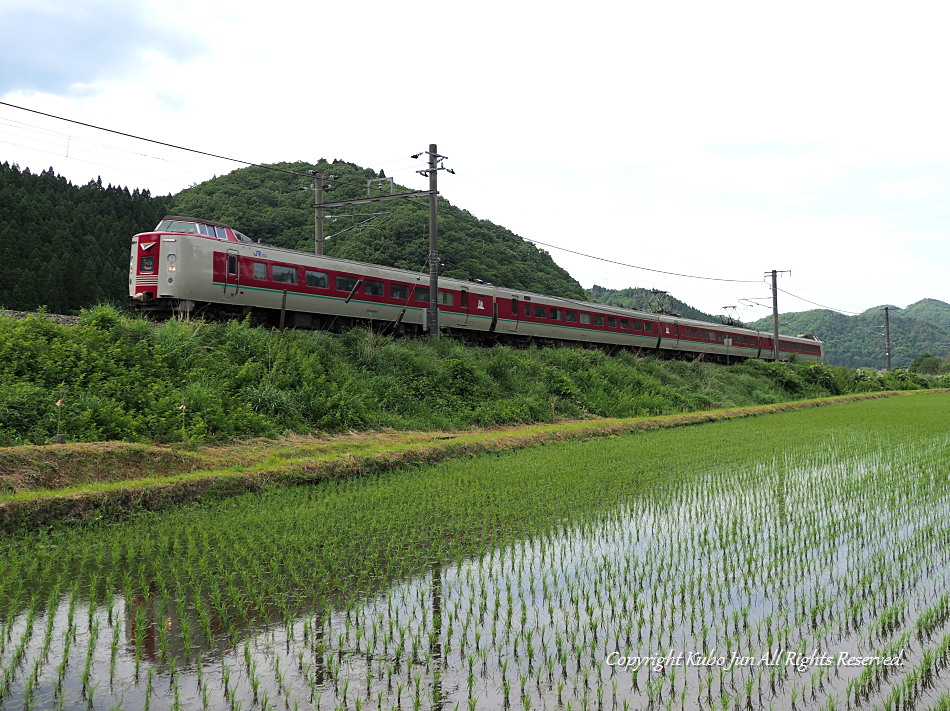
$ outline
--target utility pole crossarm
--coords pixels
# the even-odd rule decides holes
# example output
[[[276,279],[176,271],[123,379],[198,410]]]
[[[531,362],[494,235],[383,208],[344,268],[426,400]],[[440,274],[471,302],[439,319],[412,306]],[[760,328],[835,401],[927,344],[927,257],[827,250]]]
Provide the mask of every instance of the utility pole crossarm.
[[[361,198],[352,200],[329,203],[321,203],[319,207],[326,209],[339,207],[400,199],[405,198],[428,197],[432,195],[432,191],[416,191],[414,192],[404,193],[366,198]]]

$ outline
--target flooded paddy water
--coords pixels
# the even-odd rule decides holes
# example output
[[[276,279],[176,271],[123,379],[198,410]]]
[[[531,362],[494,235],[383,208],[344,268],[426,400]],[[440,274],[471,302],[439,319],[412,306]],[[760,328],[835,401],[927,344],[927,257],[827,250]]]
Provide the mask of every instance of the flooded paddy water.
[[[837,708],[930,709],[950,690],[950,437],[943,429],[950,406],[949,396],[922,396],[536,449],[300,489],[243,497],[122,522],[0,540],[0,709],[826,709]]]

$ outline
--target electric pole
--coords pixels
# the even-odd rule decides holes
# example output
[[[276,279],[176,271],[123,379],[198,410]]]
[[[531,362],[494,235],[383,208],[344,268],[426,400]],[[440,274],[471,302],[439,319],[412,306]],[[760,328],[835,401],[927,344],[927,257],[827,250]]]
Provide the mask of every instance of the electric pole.
[[[324,209],[371,203],[408,198],[429,197],[429,306],[426,323],[432,340],[439,339],[438,292],[438,271],[439,265],[437,231],[437,174],[440,169],[455,174],[455,170],[440,165],[447,158],[438,154],[436,144],[430,144],[428,153],[429,157],[428,168],[416,172],[429,177],[429,190],[404,193],[391,193],[387,195],[327,203],[323,202],[324,192],[333,188],[324,184],[324,175],[322,171],[309,171],[314,177],[315,207],[315,253],[322,256],[324,239],[323,230]],[[419,158],[423,152],[412,155],[413,160]],[[337,177],[330,175],[331,180]],[[310,188],[299,188],[306,191]]]
[[[429,273],[430,277],[428,327],[431,342],[439,339],[438,290],[438,271],[439,267],[437,225],[437,160],[438,156],[436,144],[430,144],[428,153],[429,157],[429,167],[428,171],[430,196],[429,197]]]
[[[310,171],[314,177],[314,184],[313,188],[315,195],[315,255],[324,255],[324,227],[323,222],[324,216],[323,212],[324,208],[324,173],[320,170]]]
[[[773,359],[776,363],[779,359],[780,348],[779,347],[779,332],[777,276],[780,271],[772,269],[770,273],[771,275],[772,298],[773,306]],[[785,270],[780,273],[792,273],[788,270]]]
[[[885,345],[886,367],[886,371],[891,371],[891,346],[889,324],[889,307],[885,306],[883,310],[885,317]]]
[[[439,315],[438,306],[439,302],[438,283],[439,260],[438,251],[437,192],[437,174],[440,169],[454,174],[454,170],[440,165],[447,157],[438,154],[436,144],[430,144],[428,152],[429,159],[428,168],[416,172],[429,178],[429,277],[429,307],[427,317],[427,327],[431,342],[439,339]],[[412,155],[417,159],[422,153]]]

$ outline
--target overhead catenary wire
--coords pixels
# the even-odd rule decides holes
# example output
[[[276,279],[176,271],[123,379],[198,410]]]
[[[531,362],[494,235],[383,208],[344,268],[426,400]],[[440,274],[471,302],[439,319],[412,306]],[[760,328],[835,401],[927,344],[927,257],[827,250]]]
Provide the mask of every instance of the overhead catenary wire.
[[[16,109],[96,130],[102,131],[125,137],[144,141],[158,145],[218,159],[273,171],[280,172],[302,177],[310,177],[306,174],[235,158],[174,144],[120,131],[89,123],[67,118],[6,102],[0,100],[0,105]]]
[[[778,291],[792,297],[813,305],[829,310],[845,314],[856,315],[861,315],[863,312],[858,312],[850,311],[825,305],[806,299],[779,288]]]
[[[667,271],[658,269],[635,265],[584,253],[555,245],[550,244],[529,238],[523,238],[525,241],[577,255],[625,267],[685,278],[738,283],[760,283],[760,280],[752,279],[735,279],[684,274]]]

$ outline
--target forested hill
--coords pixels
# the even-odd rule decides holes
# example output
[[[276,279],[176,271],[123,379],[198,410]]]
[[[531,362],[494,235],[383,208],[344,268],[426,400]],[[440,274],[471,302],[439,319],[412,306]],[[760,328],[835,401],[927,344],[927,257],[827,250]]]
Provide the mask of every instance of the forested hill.
[[[650,289],[634,287],[618,290],[595,285],[590,289],[586,290],[587,299],[608,305],[650,312],[655,312],[661,309],[669,313],[674,313],[686,318],[717,323],[721,322],[719,318],[694,308],[674,297],[659,295]]]
[[[126,303],[128,295],[129,240],[133,234],[154,228],[165,214],[181,214],[226,222],[251,237],[267,243],[312,251],[314,232],[313,192],[308,190],[307,170],[316,166],[306,163],[285,163],[275,166],[301,175],[250,167],[213,179],[172,196],[153,196],[147,192],[93,182],[80,187],[49,170],[36,174],[4,162],[0,166],[0,257],[6,268],[0,284],[0,309],[29,310],[45,305],[51,312],[71,312],[103,302]],[[477,279],[499,285],[574,298],[584,298],[583,288],[545,252],[502,227],[476,217],[439,198],[439,234],[444,276]],[[424,197],[357,206],[327,212],[363,216],[326,221],[327,255],[423,271],[427,270],[428,238],[428,202]],[[380,173],[343,162],[321,163],[318,167],[336,176],[327,202],[366,197],[368,179],[374,194],[389,194],[389,183],[381,190]]]
[[[928,322],[946,329],[950,330],[950,304],[939,300],[927,298],[916,302],[903,309],[893,305],[889,305],[890,317],[910,318]],[[864,315],[874,315],[881,317],[885,304],[865,311]]]
[[[813,333],[825,342],[826,363],[850,367],[862,367],[885,368],[884,314],[881,306],[873,308],[859,315],[849,316],[826,310],[814,310],[796,313],[780,314],[780,329],[786,333]],[[950,351],[950,304],[932,299],[925,299],[902,309],[890,306],[890,331],[892,346],[892,366],[908,366],[919,356],[926,353],[942,357]],[[755,328],[771,330],[771,317],[749,324]]]
[[[304,175],[311,169],[323,169],[334,189],[324,197],[327,203],[389,194],[391,188],[383,172],[340,161],[321,161],[316,165],[301,162],[273,164],[284,172],[249,166],[189,188],[172,197],[172,212],[227,222],[253,239],[280,246],[309,251],[314,249],[314,196]],[[549,254],[504,228],[472,215],[440,197],[438,204],[439,246],[443,276],[483,281],[502,286],[573,298],[584,298],[584,290],[578,282],[552,260]],[[421,271],[428,270],[428,198],[414,198],[351,206],[327,211],[327,215],[357,215],[352,217],[325,220],[326,255]],[[396,192],[407,192],[407,188],[395,185]]]
[[[99,180],[77,187],[50,170],[37,174],[0,162],[0,264],[4,264],[4,277],[0,282],[0,308],[28,310],[44,305],[53,312],[68,312],[106,301],[122,302],[128,298],[129,241],[132,234],[154,227],[168,209],[168,197],[152,197],[149,192],[104,185]]]

